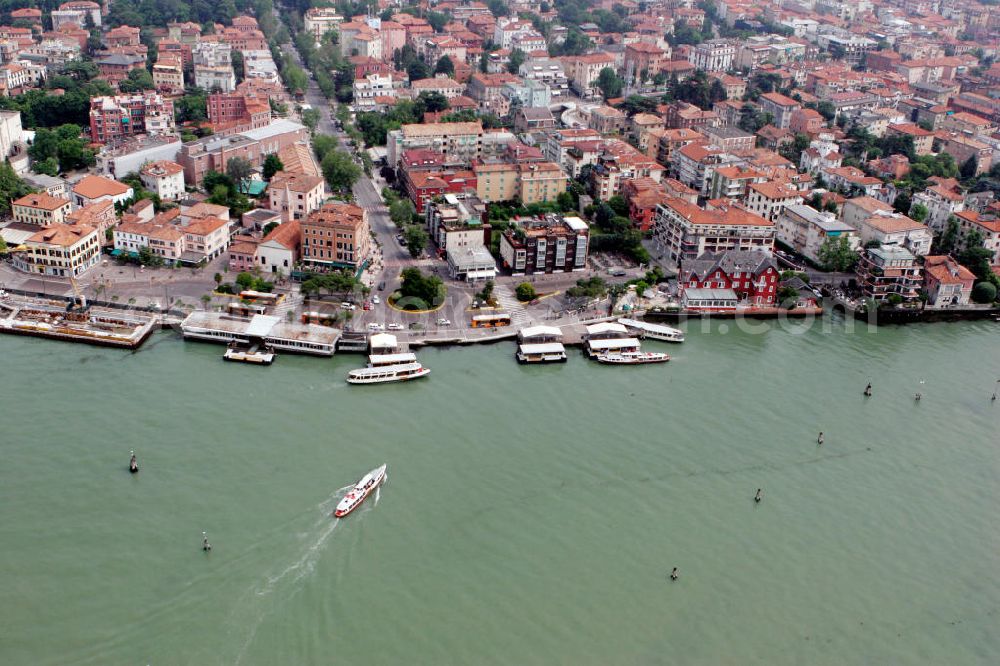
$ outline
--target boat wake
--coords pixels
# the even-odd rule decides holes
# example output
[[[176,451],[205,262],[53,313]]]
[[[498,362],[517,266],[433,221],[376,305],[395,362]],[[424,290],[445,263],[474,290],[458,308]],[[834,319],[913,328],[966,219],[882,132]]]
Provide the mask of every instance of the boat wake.
[[[308,528],[294,533],[301,543],[295,550],[295,556],[291,563],[272,573],[266,573],[262,581],[254,584],[242,595],[231,613],[228,621],[234,633],[243,634],[242,643],[234,663],[240,664],[256,636],[257,630],[264,619],[299,592],[302,586],[301,581],[312,574],[328,543],[341,522],[340,518],[331,518],[332,511],[343,496],[352,486],[343,486],[308,511],[315,518]]]

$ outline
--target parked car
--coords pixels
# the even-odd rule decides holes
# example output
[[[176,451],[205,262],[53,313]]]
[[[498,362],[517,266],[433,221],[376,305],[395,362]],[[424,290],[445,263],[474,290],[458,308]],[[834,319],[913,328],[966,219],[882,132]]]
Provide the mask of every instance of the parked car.
[[[372,303],[376,305],[380,304],[380,298],[377,294],[372,296]]]
[[[385,330],[385,326],[382,324],[373,322],[368,324],[368,329],[372,331],[381,331]]]
[[[443,318],[439,318],[436,323],[440,326],[449,326],[451,325],[451,321],[449,319]]]
[[[370,302],[365,302],[363,306],[363,310],[367,311],[371,310],[373,306]]]
[[[404,330],[404,326],[402,324],[393,322],[393,323],[388,324],[388,329],[391,330]]]
[[[384,291],[386,286],[386,285],[384,281],[379,283],[378,288],[379,291]]]
[[[347,310],[355,310],[356,308],[357,307],[353,304],[348,302],[342,302],[341,304],[341,308]]]

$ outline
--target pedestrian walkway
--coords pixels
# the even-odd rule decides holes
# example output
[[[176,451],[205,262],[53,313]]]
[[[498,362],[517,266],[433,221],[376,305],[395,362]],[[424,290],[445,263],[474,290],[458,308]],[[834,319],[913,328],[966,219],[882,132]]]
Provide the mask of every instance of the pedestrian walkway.
[[[282,300],[274,307],[272,315],[286,319],[289,312],[294,313],[302,303],[302,298],[300,292],[291,292],[286,294]]]
[[[495,286],[494,292],[497,301],[501,308],[511,315],[511,322],[513,326],[523,326],[529,324],[531,320],[526,311],[523,305],[515,296],[508,286],[504,284],[499,284]]]

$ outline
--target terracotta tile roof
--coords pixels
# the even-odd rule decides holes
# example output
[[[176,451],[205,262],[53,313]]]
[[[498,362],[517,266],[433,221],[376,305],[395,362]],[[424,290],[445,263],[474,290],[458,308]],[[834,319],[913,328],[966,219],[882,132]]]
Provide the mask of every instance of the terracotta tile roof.
[[[280,171],[274,175],[269,186],[272,189],[286,188],[290,191],[304,194],[312,192],[317,188],[321,188],[324,182],[324,178],[320,176],[314,176],[301,173],[288,173],[284,171]]]
[[[37,194],[29,194],[13,202],[13,205],[22,206],[52,211],[71,204],[71,202],[67,199],[56,197],[43,193]]]
[[[207,216],[193,221],[183,228],[183,232],[189,234],[205,236],[214,232],[221,228],[229,225],[228,221],[212,216]]]
[[[975,275],[968,269],[952,259],[951,257],[942,255],[931,255],[924,258],[925,273],[931,276],[939,282],[943,284],[960,284],[970,282],[975,280]]]
[[[34,243],[56,245],[63,247],[70,247],[95,232],[95,228],[87,225],[77,225],[55,224],[43,229],[32,235],[28,240],[29,243]]]
[[[208,217],[212,216],[217,217],[228,213],[229,209],[225,206],[218,205],[205,202],[200,202],[190,207],[186,212],[182,212],[182,216],[194,219]]]
[[[724,225],[773,227],[774,223],[744,209],[735,206],[721,205],[717,210],[709,211],[701,208],[683,199],[675,198],[669,198],[663,205],[673,209],[678,214],[696,225]]]
[[[163,160],[148,163],[142,167],[141,172],[144,175],[159,177],[177,174],[183,172],[183,167],[175,162]]]
[[[897,214],[875,214],[869,217],[865,220],[865,224],[883,233],[894,233],[910,231],[914,231],[927,228],[925,225],[910,218],[904,215],[896,213]]]
[[[298,247],[301,236],[300,222],[297,219],[286,223],[280,224],[271,231],[261,242],[263,243],[272,242],[276,242],[289,249],[294,249]]]
[[[116,197],[127,193],[130,188],[126,185],[117,181],[100,176],[94,175],[88,175],[78,182],[73,189],[74,193],[88,199],[95,199],[104,196]]]
[[[483,132],[481,122],[471,122],[442,123],[429,125],[419,124],[412,124],[402,125],[402,132],[404,137],[418,137],[448,135],[458,135],[479,134]]]

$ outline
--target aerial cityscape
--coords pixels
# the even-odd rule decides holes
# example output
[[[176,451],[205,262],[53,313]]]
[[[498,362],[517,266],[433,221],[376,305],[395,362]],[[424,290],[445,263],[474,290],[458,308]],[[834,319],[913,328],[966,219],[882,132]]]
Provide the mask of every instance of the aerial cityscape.
[[[995,664],[1000,654],[997,447],[1000,427],[1000,9],[993,0],[354,0],[4,0],[0,5],[0,326],[4,418],[0,487],[5,583],[2,664],[322,664],[355,658],[384,663]]]

